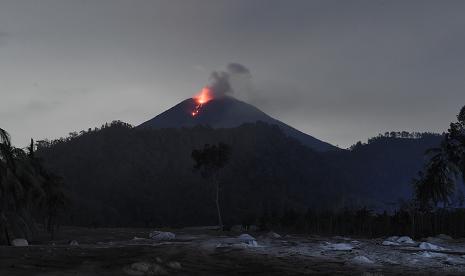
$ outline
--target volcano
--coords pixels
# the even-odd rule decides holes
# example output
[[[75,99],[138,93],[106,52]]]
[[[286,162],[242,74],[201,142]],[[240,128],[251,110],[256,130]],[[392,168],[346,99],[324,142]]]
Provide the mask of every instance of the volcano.
[[[138,126],[140,128],[153,128],[157,129],[166,128],[172,128],[193,127],[197,125],[207,125],[216,128],[230,128],[239,126],[245,123],[252,123],[260,121],[277,126],[287,135],[296,139],[304,145],[309,147],[317,151],[326,151],[338,149],[338,148],[330,144],[317,139],[294,128],[280,121],[275,119],[253,106],[230,96],[223,96],[214,98],[204,103],[199,104],[198,99],[190,98],[183,101],[162,113]]]

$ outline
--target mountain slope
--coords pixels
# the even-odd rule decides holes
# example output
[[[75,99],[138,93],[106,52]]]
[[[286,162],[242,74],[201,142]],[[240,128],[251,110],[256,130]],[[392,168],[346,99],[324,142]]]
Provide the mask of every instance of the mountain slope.
[[[228,128],[237,127],[244,123],[253,123],[260,121],[277,125],[287,135],[296,139],[306,146],[318,151],[325,151],[339,149],[328,143],[321,141],[269,116],[257,108],[251,105],[231,97],[225,96],[226,97],[216,98],[203,105],[200,111],[196,116],[192,116],[192,111],[196,108],[196,103],[194,99],[187,99],[150,120],[145,122],[138,127],[141,128],[152,128],[156,129],[165,128],[173,128],[192,127],[196,125],[208,125],[214,128]]]

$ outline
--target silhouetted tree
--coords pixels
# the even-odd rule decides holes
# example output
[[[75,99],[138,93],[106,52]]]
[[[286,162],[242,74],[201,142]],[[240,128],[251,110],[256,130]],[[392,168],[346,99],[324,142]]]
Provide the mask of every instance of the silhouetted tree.
[[[212,145],[206,144],[203,149],[199,150],[194,150],[191,155],[195,162],[194,169],[200,170],[202,177],[211,181],[214,185],[216,189],[216,194],[215,201],[217,209],[218,219],[218,223],[222,230],[223,224],[220,207],[219,200],[220,185],[219,176],[221,170],[228,162],[230,158],[231,151],[230,146],[223,143],[219,143],[218,145]]]
[[[54,239],[55,229],[57,225],[57,220],[58,212],[66,207],[68,200],[65,194],[64,187],[64,183],[62,178],[50,172],[44,168],[41,161],[35,156],[34,142],[32,138],[28,150],[28,154],[29,160],[36,173],[41,178],[40,187],[42,192],[40,197],[37,198],[38,206],[45,212],[46,226],[45,224],[46,229],[50,234],[52,239]]]
[[[38,207],[41,207],[41,201],[46,200],[59,194],[55,189],[53,193],[50,189],[45,189],[50,181],[50,175],[41,165],[34,155],[34,145],[32,139],[28,153],[11,145],[10,137],[6,131],[0,128],[0,227],[3,231],[7,244],[10,244],[10,228],[15,234],[20,233],[27,238],[35,232],[34,214],[38,213]],[[62,192],[61,185],[58,189]],[[54,206],[59,207],[56,203]]]
[[[432,203],[435,208],[440,203],[447,205],[450,201],[456,189],[456,180],[461,175],[465,181],[465,105],[461,110],[457,117],[458,121],[450,124],[450,127],[443,140],[440,147],[431,149],[426,152],[432,156],[426,167],[424,172],[420,172],[419,178],[414,180],[415,194],[416,200],[420,203],[421,207],[426,208]]]

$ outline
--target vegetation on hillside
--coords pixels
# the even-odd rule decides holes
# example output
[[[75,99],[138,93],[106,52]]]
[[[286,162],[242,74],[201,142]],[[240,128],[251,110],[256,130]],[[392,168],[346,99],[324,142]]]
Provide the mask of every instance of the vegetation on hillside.
[[[9,134],[4,130],[0,128],[0,226],[2,233],[0,243],[10,244],[12,239],[16,237],[25,238],[29,239],[37,230],[36,223],[38,220],[46,225],[47,229],[53,237],[54,230],[57,224],[57,218],[59,210],[66,204],[66,198],[63,189],[63,184],[62,179],[43,168],[41,161],[35,156],[33,140],[27,151],[13,147],[11,143]]]

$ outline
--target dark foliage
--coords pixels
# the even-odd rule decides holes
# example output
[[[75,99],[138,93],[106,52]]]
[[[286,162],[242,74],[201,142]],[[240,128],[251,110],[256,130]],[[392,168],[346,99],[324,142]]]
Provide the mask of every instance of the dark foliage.
[[[332,235],[359,236],[363,237],[376,238],[384,236],[403,235],[407,235],[417,239],[424,238],[441,234],[446,234],[456,238],[461,238],[465,237],[465,209],[439,209],[433,212],[425,212],[413,211],[408,208],[402,208],[393,212],[378,212],[365,208],[354,210],[346,209],[338,211],[315,211],[310,209],[306,211],[290,209],[285,211],[282,215],[271,214],[263,214],[254,221],[260,226],[261,230],[269,230],[322,235]]]
[[[10,138],[7,132],[0,128],[0,228],[1,230],[0,243],[10,244],[11,239],[19,237],[28,239],[36,233],[36,221],[47,220],[47,228],[53,236],[53,232],[57,224],[57,218],[59,210],[65,205],[65,195],[63,191],[63,184],[60,178],[45,170],[40,160],[35,156],[34,149],[34,144],[32,140],[27,153],[21,149],[15,148],[11,145]]]
[[[68,219],[68,224],[103,226],[174,226],[215,224],[216,220],[214,189],[209,185],[203,185],[203,178],[193,170],[192,150],[222,142],[230,145],[232,149],[229,163],[221,172],[222,191],[220,197],[226,226],[254,220],[262,213],[280,216],[287,210],[325,209],[332,210],[347,208],[355,209],[363,205],[378,206],[379,210],[397,201],[399,197],[408,198],[411,194],[411,180],[424,163],[423,154],[426,149],[437,145],[442,137],[437,135],[417,135],[413,138],[380,137],[367,144],[360,144],[351,150],[323,153],[317,153],[288,137],[277,127],[263,123],[245,124],[237,128],[217,129],[202,126],[179,129],[141,129],[116,121],[101,128],[75,133],[69,137],[53,141],[40,141],[38,153],[45,160],[48,167],[58,174],[63,176],[70,190],[73,206]]]
[[[415,198],[419,206],[422,210],[426,210],[438,207],[439,202],[445,206],[449,205],[457,189],[459,188],[457,184],[459,179],[465,180],[465,107],[463,107],[457,116],[457,122],[451,123],[447,133],[446,133],[442,142],[439,147],[433,148],[428,151],[431,157],[425,167],[424,172],[420,172],[419,177],[414,180],[415,192]]]

